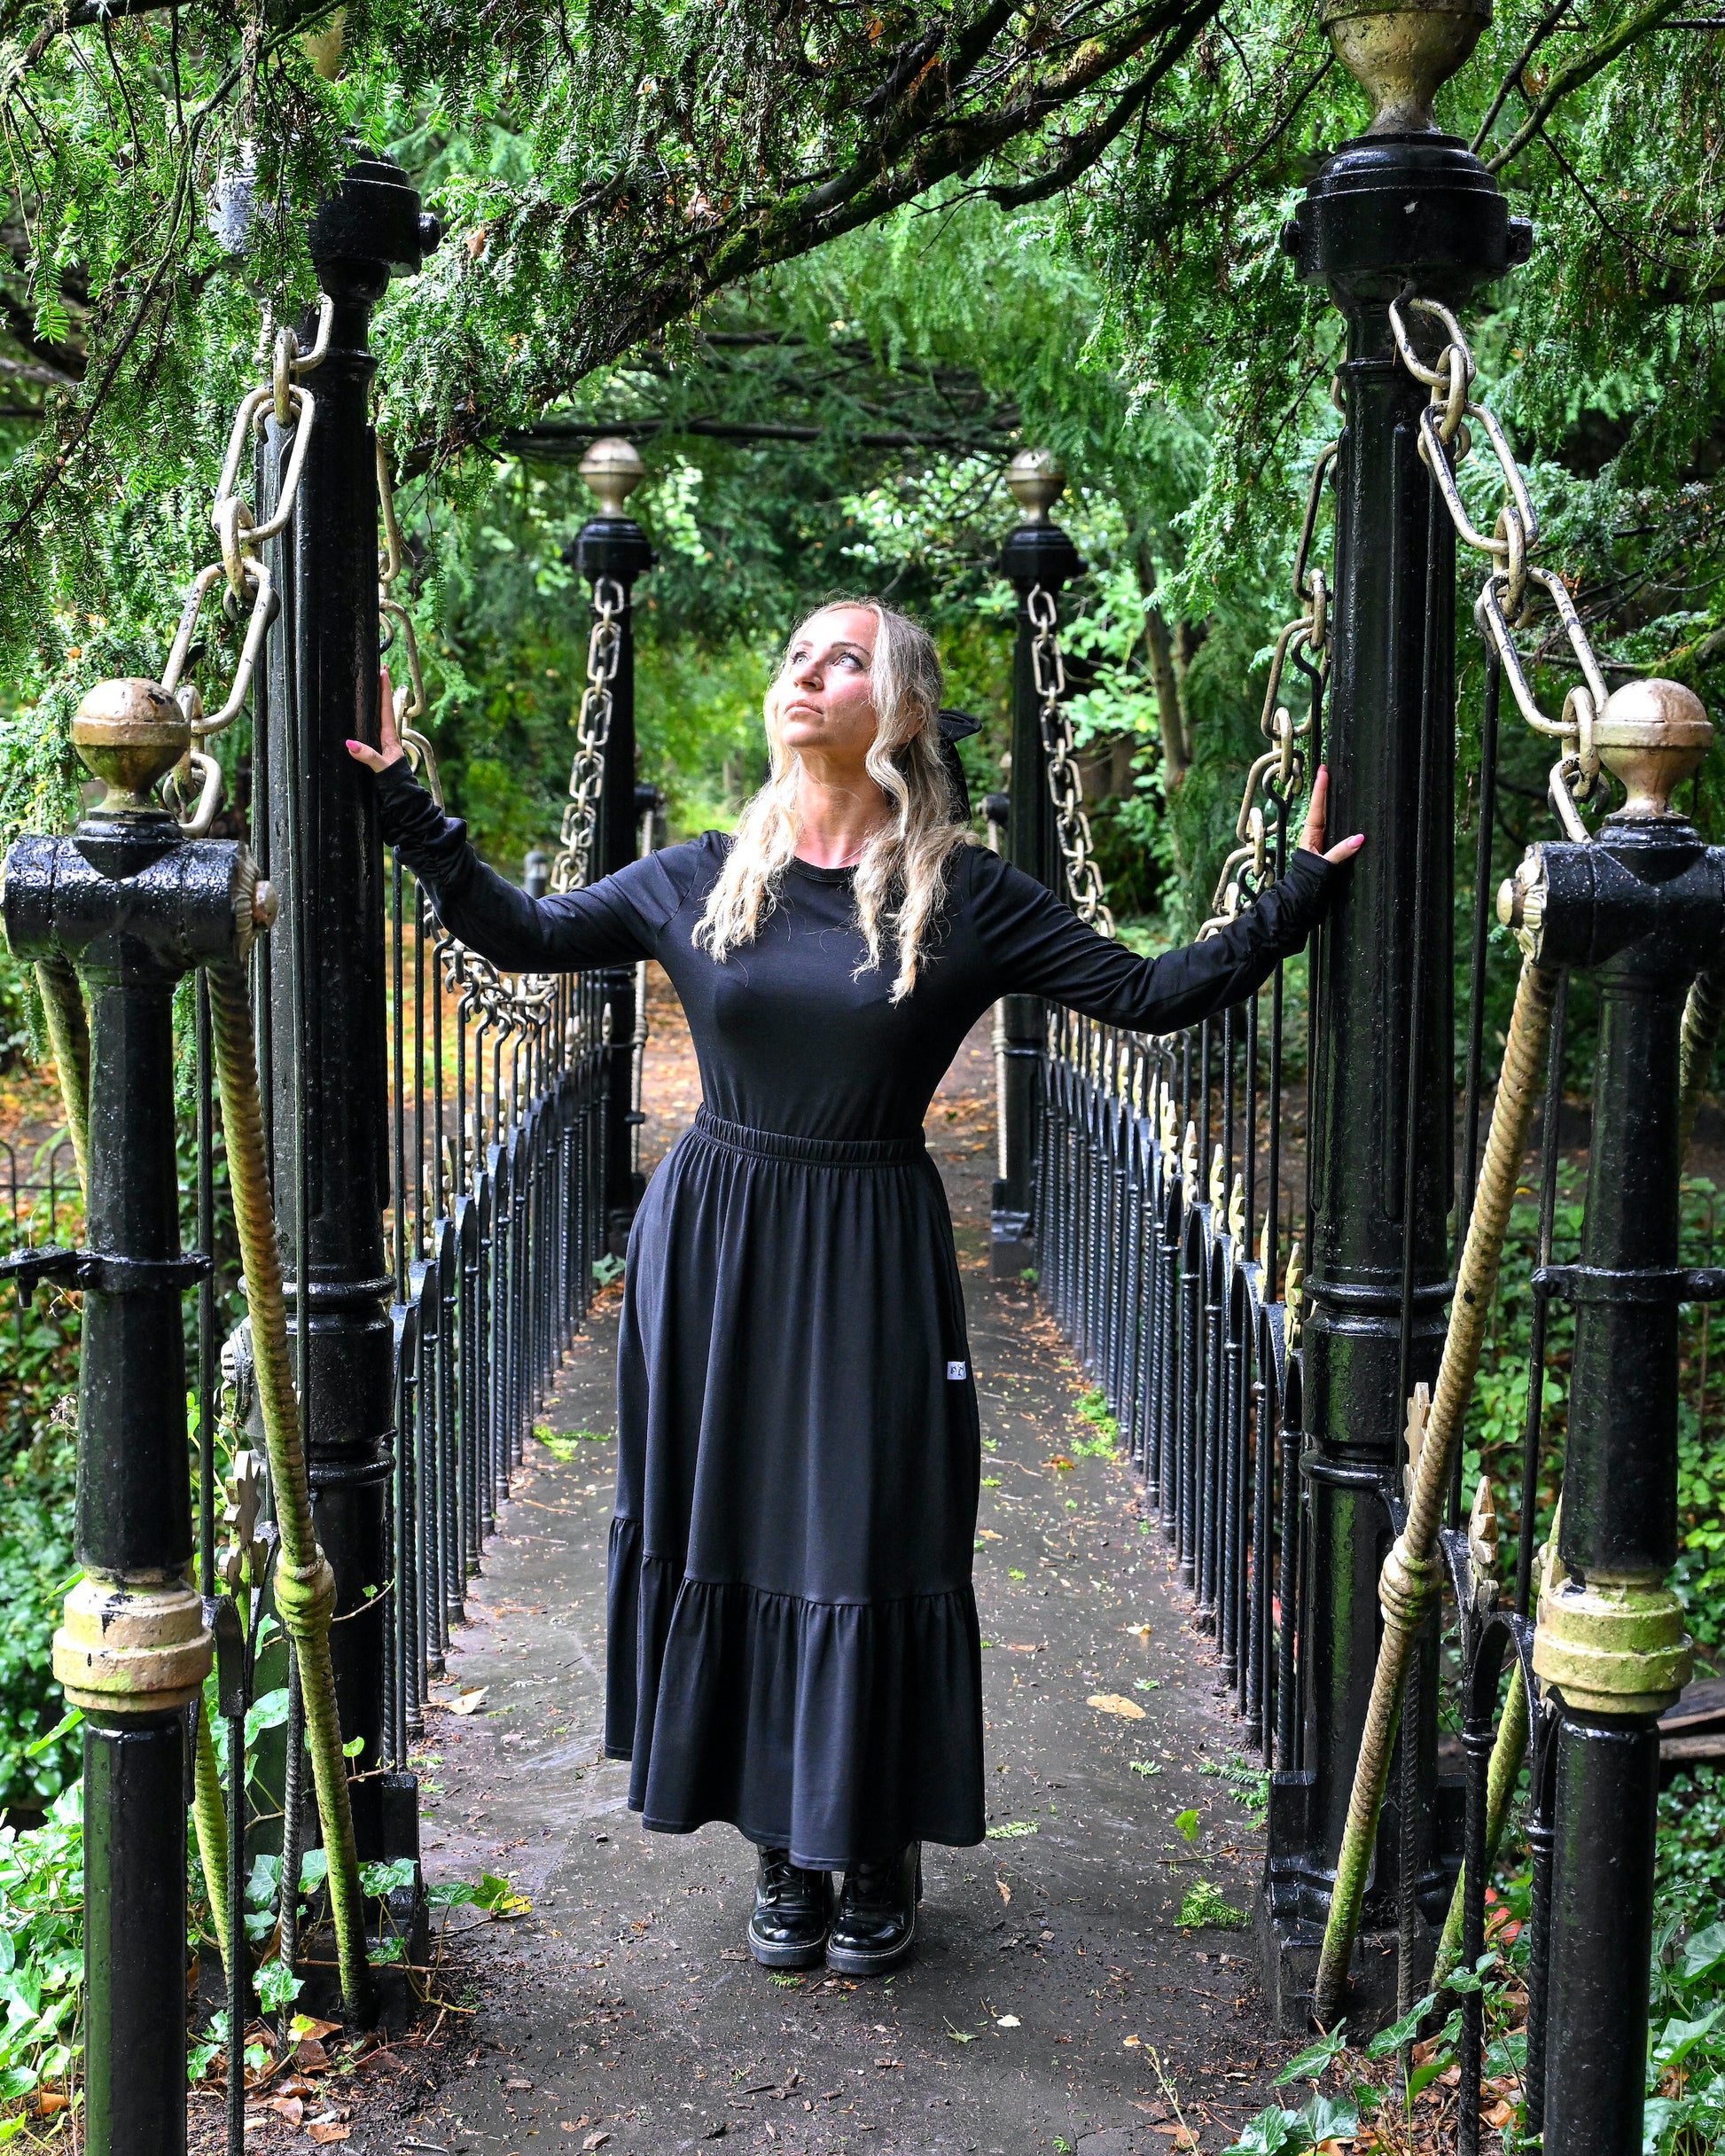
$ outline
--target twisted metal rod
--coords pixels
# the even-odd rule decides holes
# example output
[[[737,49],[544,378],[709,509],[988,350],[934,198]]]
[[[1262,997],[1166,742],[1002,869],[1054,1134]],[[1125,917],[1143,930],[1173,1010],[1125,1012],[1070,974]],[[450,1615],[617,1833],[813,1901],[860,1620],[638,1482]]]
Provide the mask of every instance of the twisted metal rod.
[[[1716,955],[1691,984],[1682,1015],[1680,1056],[1679,1159],[1686,1155],[1699,1105],[1706,1086],[1725,1013],[1725,950]]]
[[[1333,2022],[1342,2004],[1408,1669],[1438,1582],[1433,1552],[1465,1409],[1478,1367],[1503,1241],[1540,1084],[1540,1067],[1559,975],[1526,958],[1522,965],[1477,1194],[1458,1272],[1455,1297],[1404,1528],[1385,1559],[1379,1588],[1384,1625],[1314,1994],[1314,2015],[1322,2026]]]
[[[363,1905],[328,1634],[336,1598],[334,1574],[316,1538],[304,1448],[289,1353],[280,1262],[266,1170],[249,988],[244,968],[230,962],[209,968],[210,1003],[232,1199],[252,1328],[254,1366],[281,1541],[274,1582],[277,1614],[296,1649],[319,1816],[328,1857],[327,1882],[336,1938],[344,2011],[350,2019],[361,2019],[370,1995]],[[296,1893],[298,1881],[285,1882],[285,1892]]]
[[[88,1196],[90,1057],[90,1048],[87,1018],[81,984],[71,963],[58,957],[37,962],[35,970],[50,1043],[53,1052],[82,1193]],[[48,1230],[52,1239],[53,1223]]]
[[[228,1893],[229,1848],[225,1801],[207,1705],[201,1695],[199,1700],[194,1758],[193,1825],[214,1926],[232,1997],[233,1972],[228,1965],[230,1933]]]
[[[1529,1733],[1528,1699],[1519,1656],[1511,1661],[1510,1677],[1487,1769],[1485,1865],[1489,1875],[1508,1817]],[[1433,1992],[1442,1989],[1460,1962],[1468,1882],[1465,1861],[1457,1875],[1437,1950],[1430,1984]]]

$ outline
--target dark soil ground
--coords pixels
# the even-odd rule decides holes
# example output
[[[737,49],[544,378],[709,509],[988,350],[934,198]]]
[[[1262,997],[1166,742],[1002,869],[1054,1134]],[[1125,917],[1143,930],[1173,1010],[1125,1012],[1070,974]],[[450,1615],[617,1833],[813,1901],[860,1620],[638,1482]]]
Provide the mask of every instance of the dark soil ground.
[[[975,1849],[930,1848],[917,1957],[893,1980],[769,1977],[744,1948],[753,1854],[729,1827],[683,1838],[644,1835],[626,1808],[626,1768],[599,1761],[606,1536],[614,1464],[613,1373],[617,1292],[602,1298],[544,1418],[555,1432],[581,1434],[567,1462],[539,1445],[489,1547],[442,1699],[484,1690],[475,1713],[439,1712],[423,1754],[425,1863],[431,1879],[506,1873],[530,1909],[502,1922],[454,1911],[431,2026],[362,2066],[340,2097],[304,2106],[356,2152],[527,2156],[530,2145],[647,2156],[722,2139],[800,2152],[1073,2150],[1095,2156],[1224,2144],[1268,2098],[1267,2081],[1286,2051],[1268,2035],[1244,1930],[1179,1927],[1183,1901],[1200,1879],[1242,1912],[1249,1905],[1262,1843],[1238,1785],[1217,1773],[1245,1747],[1128,1470],[1073,1450],[1092,1432],[1073,1412],[1085,1383],[1028,1290],[988,1282],[986,1238],[993,1152],[992,1058],[980,1027],[937,1098],[928,1125],[957,1227],[988,1455],[977,1551],[991,1784],[990,1840]],[[699,1086],[675,1006],[659,993],[649,1061],[650,1159],[693,1113]],[[306,2145],[274,2116],[247,2147]]]

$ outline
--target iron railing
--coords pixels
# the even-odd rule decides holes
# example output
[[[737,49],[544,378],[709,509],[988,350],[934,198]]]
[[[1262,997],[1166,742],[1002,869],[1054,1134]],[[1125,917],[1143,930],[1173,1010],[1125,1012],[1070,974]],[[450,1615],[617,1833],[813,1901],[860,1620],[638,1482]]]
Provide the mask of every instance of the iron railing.
[[[443,1673],[453,1626],[464,1621],[464,1596],[558,1363],[587,1308],[605,1238],[600,1147],[606,1080],[604,987],[599,976],[562,975],[536,984],[534,996],[496,994],[493,977],[435,923],[424,892],[394,857],[391,875],[392,1183],[391,1237],[398,1359],[398,1428],[391,1524],[396,1589],[390,1601],[386,1723],[392,1765],[404,1767],[409,1745],[422,1735],[428,1683]]]

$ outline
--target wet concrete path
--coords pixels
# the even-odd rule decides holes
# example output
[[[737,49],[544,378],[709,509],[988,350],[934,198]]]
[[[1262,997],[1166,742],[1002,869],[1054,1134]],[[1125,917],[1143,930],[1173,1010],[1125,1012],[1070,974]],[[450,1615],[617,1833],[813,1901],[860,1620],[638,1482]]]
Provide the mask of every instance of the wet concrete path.
[[[1183,1902],[1201,1880],[1239,1911],[1248,1909],[1262,1841],[1239,1768],[1244,1741],[1126,1468],[1077,1449],[1095,1433],[1074,1412],[1085,1384],[1027,1288],[991,1285],[985,1267],[993,1144],[990,1056],[980,1028],[933,1106],[929,1127],[957,1225],[987,1455],[976,1559],[987,1720],[990,1840],[976,1849],[929,1848],[918,1957],[886,1981],[768,1975],[745,1955],[753,1854],[729,1827],[686,1837],[645,1836],[626,1808],[626,1766],[600,1762],[605,1553],[615,1453],[612,1376],[617,1293],[604,1298],[545,1418],[567,1459],[540,1444],[490,1546],[441,1699],[484,1688],[477,1713],[437,1712],[424,1753],[426,1872],[433,1879],[506,1873],[531,1912],[486,1925],[457,1910],[456,1957],[469,1988],[386,2111],[355,2117],[354,2149],[484,2153],[562,2148],[645,2156],[718,2142],[802,2152],[1075,2150],[1088,2156],[1223,2145],[1267,2098],[1267,2080],[1287,2050],[1268,2035],[1245,1930],[1179,1927]],[[678,1049],[675,1009],[660,1001],[649,1101],[661,1148],[695,1105],[692,1064]]]

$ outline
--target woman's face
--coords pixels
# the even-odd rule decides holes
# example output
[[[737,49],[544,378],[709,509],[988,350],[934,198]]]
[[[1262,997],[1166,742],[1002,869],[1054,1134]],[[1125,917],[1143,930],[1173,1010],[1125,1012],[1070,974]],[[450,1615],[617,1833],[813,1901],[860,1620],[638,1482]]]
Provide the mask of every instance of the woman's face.
[[[876,616],[867,608],[840,605],[821,611],[799,629],[777,684],[777,720],[781,740],[788,750],[861,767],[878,728],[870,676],[877,628]]]

